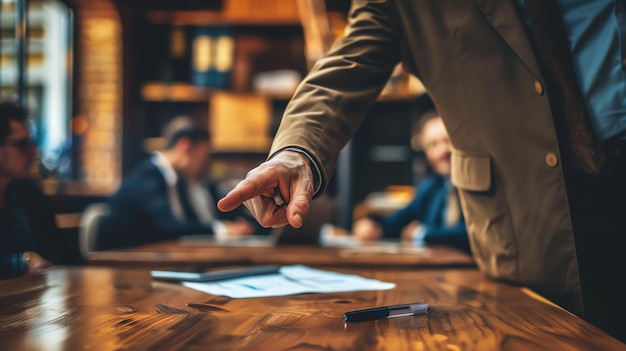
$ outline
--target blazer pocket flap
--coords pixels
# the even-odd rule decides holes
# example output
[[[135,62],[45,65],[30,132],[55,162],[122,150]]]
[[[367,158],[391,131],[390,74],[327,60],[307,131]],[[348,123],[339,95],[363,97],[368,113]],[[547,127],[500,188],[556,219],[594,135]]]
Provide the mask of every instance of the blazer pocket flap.
[[[451,157],[451,183],[457,188],[470,191],[486,191],[490,189],[491,185],[490,155],[469,155],[460,153],[457,151],[453,151]]]

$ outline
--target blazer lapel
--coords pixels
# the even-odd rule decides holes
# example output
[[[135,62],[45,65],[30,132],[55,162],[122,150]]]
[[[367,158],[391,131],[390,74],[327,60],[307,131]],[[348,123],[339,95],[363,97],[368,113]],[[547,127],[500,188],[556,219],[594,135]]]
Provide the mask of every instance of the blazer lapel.
[[[506,42],[508,45],[536,76],[541,77],[540,71],[537,63],[525,29],[513,4],[513,0],[474,0],[477,5],[494,28]]]

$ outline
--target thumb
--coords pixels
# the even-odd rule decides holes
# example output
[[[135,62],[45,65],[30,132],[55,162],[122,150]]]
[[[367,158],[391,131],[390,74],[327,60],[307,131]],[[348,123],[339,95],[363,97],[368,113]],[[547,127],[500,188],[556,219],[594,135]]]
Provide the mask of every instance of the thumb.
[[[292,198],[287,207],[287,219],[290,225],[295,228],[299,228],[302,226],[304,219],[307,215],[310,207],[310,203],[312,196],[312,190],[310,186],[307,186],[307,182],[300,181],[297,184],[293,194]]]

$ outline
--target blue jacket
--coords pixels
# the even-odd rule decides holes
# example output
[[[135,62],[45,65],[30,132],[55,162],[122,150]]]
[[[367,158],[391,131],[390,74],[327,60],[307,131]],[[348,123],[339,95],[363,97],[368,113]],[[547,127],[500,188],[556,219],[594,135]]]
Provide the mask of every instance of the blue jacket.
[[[468,238],[464,219],[461,212],[460,220],[454,225],[449,227],[445,225],[444,219],[447,203],[448,193],[451,185],[449,179],[437,175],[433,175],[421,181],[416,191],[416,195],[407,206],[388,217],[378,217],[373,219],[379,223],[383,230],[383,236],[389,238],[399,238],[404,227],[412,221],[419,221],[426,229],[424,241],[431,244],[443,244],[453,246],[468,252],[470,251]]]
[[[0,279],[16,277],[25,273],[27,268],[22,258],[24,251],[34,251],[49,261],[56,264],[68,263],[68,255],[66,255],[62,246],[61,237],[55,221],[53,210],[38,184],[33,179],[21,179],[10,182],[5,193],[5,206],[0,211]]]

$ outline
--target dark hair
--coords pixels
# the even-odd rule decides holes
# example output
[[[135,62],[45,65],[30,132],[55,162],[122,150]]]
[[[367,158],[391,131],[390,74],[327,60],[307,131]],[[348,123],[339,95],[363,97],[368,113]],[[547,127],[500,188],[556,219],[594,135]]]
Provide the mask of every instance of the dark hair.
[[[12,102],[0,102],[0,143],[4,143],[6,138],[11,134],[10,120],[16,121],[27,125],[28,118],[26,109]]]
[[[193,121],[187,117],[183,116],[176,117],[167,124],[163,131],[163,137],[165,140],[166,146],[165,144],[166,149],[170,149],[182,138],[188,138],[193,145],[201,141],[208,141],[210,138],[210,134],[207,129],[202,128],[193,123]]]

